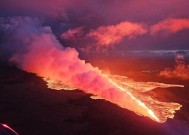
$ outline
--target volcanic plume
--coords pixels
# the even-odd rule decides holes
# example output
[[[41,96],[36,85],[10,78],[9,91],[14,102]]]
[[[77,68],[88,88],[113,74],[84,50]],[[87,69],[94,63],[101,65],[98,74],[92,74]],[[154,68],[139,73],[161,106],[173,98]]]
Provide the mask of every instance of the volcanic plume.
[[[123,108],[131,110],[141,115],[146,116],[158,122],[164,122],[168,118],[173,118],[175,111],[180,109],[181,105],[176,103],[166,103],[155,100],[150,97],[143,94],[144,91],[137,92],[136,89],[141,88],[141,83],[138,88],[133,86],[138,83],[136,83],[130,80],[130,81],[121,77],[122,80],[113,78],[109,75],[103,74],[101,70],[92,66],[90,63],[86,63],[85,61],[80,59],[77,51],[73,48],[68,47],[66,48],[62,46],[53,33],[50,27],[43,24],[43,22],[36,18],[26,17],[11,17],[4,19],[2,18],[0,21],[0,32],[3,36],[0,50],[1,54],[1,59],[6,61],[6,60],[15,65],[19,68],[28,72],[34,73],[38,76],[63,83],[74,88],[80,89],[87,93],[90,93],[101,98],[109,101]],[[126,84],[122,83],[126,81]],[[147,85],[143,85],[147,87]]]
[[[175,59],[176,65],[174,69],[168,68],[167,68],[160,72],[160,76],[163,76],[169,78],[178,78],[184,80],[188,80],[189,78],[189,65],[187,65],[185,58],[185,52],[181,51],[180,51],[176,53],[176,55]]]

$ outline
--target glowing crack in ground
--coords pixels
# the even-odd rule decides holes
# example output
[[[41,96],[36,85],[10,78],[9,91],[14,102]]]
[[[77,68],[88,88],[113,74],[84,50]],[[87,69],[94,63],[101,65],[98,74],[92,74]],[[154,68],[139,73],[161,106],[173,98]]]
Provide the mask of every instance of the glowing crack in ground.
[[[184,87],[183,85],[167,84],[155,82],[136,82],[129,78],[125,76],[113,75],[109,76],[107,76],[110,83],[111,83],[121,91],[125,92],[131,98],[148,113],[147,116],[148,116],[153,120],[158,122],[161,123],[165,122],[167,119],[168,118],[173,118],[174,116],[175,111],[180,109],[183,106],[177,103],[161,102],[153,98],[149,95],[146,95],[145,92],[152,90],[156,88],[160,88],[179,87]],[[43,78],[47,83],[48,88],[58,90],[75,90],[78,89],[64,84],[60,81],[51,80],[47,78]],[[94,95],[90,97],[93,99],[104,99],[100,97],[99,96],[99,95]],[[135,112],[137,114],[142,115],[141,113]],[[124,107],[119,104],[119,106],[124,108]],[[109,101],[110,100],[106,99],[104,100],[108,100]],[[129,109],[132,111],[134,110]]]

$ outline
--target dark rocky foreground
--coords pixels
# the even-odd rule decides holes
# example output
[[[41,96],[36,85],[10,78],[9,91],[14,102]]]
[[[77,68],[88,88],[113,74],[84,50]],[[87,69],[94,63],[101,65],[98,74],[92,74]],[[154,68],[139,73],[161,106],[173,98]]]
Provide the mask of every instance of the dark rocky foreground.
[[[6,123],[22,135],[152,135],[189,135],[189,107],[188,93],[187,88],[180,90],[176,89],[168,89],[166,93],[161,90],[156,90],[157,93],[162,93],[166,97],[171,96],[170,92],[175,93],[178,97],[173,97],[174,100],[184,105],[181,111],[178,111],[174,120],[169,119],[166,123],[160,124],[146,118],[139,116],[134,113],[116,106],[116,105],[110,103],[103,100],[93,100],[88,97],[91,96],[80,91],[57,91],[48,89],[45,82],[41,78],[37,77],[33,74],[27,73],[10,66],[1,63],[0,66],[0,123]]]

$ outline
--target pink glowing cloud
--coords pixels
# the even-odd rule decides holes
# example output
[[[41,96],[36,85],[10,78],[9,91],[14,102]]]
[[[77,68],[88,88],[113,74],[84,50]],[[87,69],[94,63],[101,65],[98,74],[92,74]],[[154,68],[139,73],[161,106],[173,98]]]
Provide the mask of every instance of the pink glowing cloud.
[[[134,23],[126,21],[115,25],[103,26],[101,26],[95,30],[93,30],[87,35],[90,37],[94,38],[97,42],[97,44],[103,46],[107,46],[120,43],[125,37],[132,38],[138,35],[141,35],[146,33],[147,31],[143,25],[138,23]]]
[[[74,29],[70,29],[61,35],[61,39],[66,40],[73,40],[82,36],[83,36],[83,27],[78,27]]]
[[[189,29],[189,19],[166,19],[152,26],[151,27],[151,34],[153,35],[161,32],[174,33],[187,29]]]

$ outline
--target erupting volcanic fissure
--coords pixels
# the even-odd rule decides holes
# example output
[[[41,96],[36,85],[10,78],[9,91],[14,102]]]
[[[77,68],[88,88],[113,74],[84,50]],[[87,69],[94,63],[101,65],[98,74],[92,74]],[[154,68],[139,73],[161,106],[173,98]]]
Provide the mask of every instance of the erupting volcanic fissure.
[[[114,75],[110,75],[112,76],[107,76],[108,81],[109,81],[116,87],[118,91],[122,91],[124,92],[141,107],[143,108],[143,109],[136,111],[135,109],[131,111],[133,111],[138,114],[141,115],[147,116],[154,120],[155,121],[162,123],[166,121],[168,117],[169,118],[173,118],[174,116],[175,110],[179,110],[181,106],[180,104],[176,103],[171,103],[161,102],[157,100],[152,98],[150,95],[146,95],[145,92],[152,90],[159,87],[160,88],[179,87],[185,87],[182,85],[166,84],[162,83],[152,82],[135,82],[132,80],[124,76]],[[45,78],[43,79],[47,82],[48,88],[56,90],[75,90],[78,88],[73,88],[75,87],[65,85],[63,82],[59,81],[52,80]],[[96,96],[91,96],[92,99],[104,99],[104,98],[101,97],[101,95],[94,95]],[[124,105],[124,103],[117,103],[118,106],[125,108]],[[110,99],[105,99],[106,100],[111,101]],[[142,114],[145,113],[146,113],[146,115]]]
[[[48,79],[44,79],[51,85],[52,84],[56,89],[60,89],[66,87],[72,89],[76,88],[84,91],[84,92],[92,94],[101,98],[109,101],[123,108],[131,110],[135,112],[140,115],[148,117],[158,122],[165,122],[167,118],[173,118],[175,111],[180,109],[181,105],[177,103],[170,103],[160,102],[156,100],[145,94],[145,92],[157,87],[169,87],[173,85],[162,84],[158,83],[138,83],[124,77],[119,77],[104,75],[101,70],[92,66],[91,64],[87,63],[83,60],[79,59],[78,53],[75,49],[71,48],[65,48],[61,45],[52,32],[50,27],[44,26],[36,19],[25,17],[13,17],[5,20],[1,20],[0,27],[3,33],[9,37],[4,39],[5,40],[1,47],[2,53],[3,58],[9,60],[9,62],[16,64],[16,66],[28,72],[34,73],[39,76]],[[7,54],[3,54],[4,51]]]

